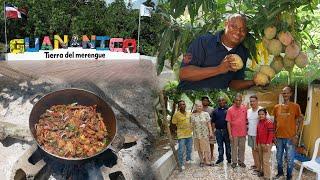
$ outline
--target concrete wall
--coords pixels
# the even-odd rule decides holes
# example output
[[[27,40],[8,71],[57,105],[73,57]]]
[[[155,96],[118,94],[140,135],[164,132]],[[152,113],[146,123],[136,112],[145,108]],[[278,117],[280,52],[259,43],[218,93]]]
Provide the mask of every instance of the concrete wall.
[[[320,129],[319,131],[320,125],[320,85],[314,85],[310,88],[312,88],[312,94],[311,111],[310,124],[304,126],[303,133],[303,141],[308,151],[308,156],[311,157],[313,153],[314,148],[314,144],[316,140],[316,139],[320,137]],[[319,152],[318,155],[320,154]]]
[[[177,165],[176,161],[173,154],[172,150],[170,150],[159,159],[152,165],[152,169],[154,173],[156,180],[164,180],[168,179],[168,178],[172,173],[176,167]],[[174,147],[177,149],[178,146]]]

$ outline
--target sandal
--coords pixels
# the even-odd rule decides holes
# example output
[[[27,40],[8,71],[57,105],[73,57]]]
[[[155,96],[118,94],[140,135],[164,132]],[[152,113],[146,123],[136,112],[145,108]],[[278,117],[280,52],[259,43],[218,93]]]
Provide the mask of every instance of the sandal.
[[[215,165],[213,164],[206,164],[206,166],[209,166],[213,167]]]
[[[200,163],[200,167],[204,167],[204,163]]]
[[[257,169],[257,166],[253,165],[249,168],[253,170]]]

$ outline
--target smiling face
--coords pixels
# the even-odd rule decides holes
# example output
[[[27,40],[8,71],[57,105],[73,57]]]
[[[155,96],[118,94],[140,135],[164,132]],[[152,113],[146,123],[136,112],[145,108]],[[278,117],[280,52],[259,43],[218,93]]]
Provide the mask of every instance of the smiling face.
[[[207,98],[204,98],[202,101],[202,105],[204,106],[208,106],[210,102],[209,101]]]
[[[182,112],[184,112],[186,108],[186,105],[184,101],[180,101],[178,105],[178,109]]]
[[[236,107],[240,107],[242,102],[242,97],[240,96],[236,96],[235,100],[234,101],[234,102],[236,106]]]
[[[259,111],[258,114],[259,119],[262,120],[266,118],[266,113],[263,111]]]
[[[203,105],[201,103],[197,103],[199,104],[196,104],[196,110],[197,112],[201,112],[203,109]]]
[[[247,32],[246,22],[244,18],[240,15],[232,17],[225,22],[225,28],[224,37],[222,40],[224,44],[230,47],[234,47],[238,45],[243,41],[246,36]]]
[[[286,102],[289,102],[290,100],[291,94],[292,96],[291,89],[289,87],[285,87],[282,91],[283,100]]]
[[[219,107],[224,107],[226,104],[226,100],[224,98],[220,97],[218,100]]]
[[[255,98],[250,98],[250,107],[251,105],[252,109],[256,109],[258,106],[258,100]]]

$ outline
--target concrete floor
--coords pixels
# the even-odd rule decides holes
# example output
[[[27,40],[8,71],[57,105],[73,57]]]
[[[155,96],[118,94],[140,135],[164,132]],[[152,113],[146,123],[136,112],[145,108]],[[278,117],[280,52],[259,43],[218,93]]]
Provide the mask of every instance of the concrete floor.
[[[206,166],[201,168],[199,165],[199,158],[197,152],[193,151],[192,157],[194,161],[190,164],[186,164],[186,169],[182,172],[181,172],[176,168],[172,174],[169,178],[169,180],[220,180],[224,179],[229,180],[257,180],[262,179],[257,176],[254,171],[250,169],[250,166],[253,165],[253,160],[250,147],[246,146],[245,156],[245,160],[246,168],[237,167],[233,169],[229,163],[228,165],[226,159],[223,164],[216,165],[213,167]],[[302,180],[316,180],[316,174],[306,170],[303,173]],[[295,165],[297,166],[293,173],[293,180],[297,178],[299,171],[300,166]],[[273,173],[275,176],[277,172],[276,167],[276,161],[274,161],[274,168]],[[214,148],[215,157],[218,157],[217,146],[215,143],[215,150]]]

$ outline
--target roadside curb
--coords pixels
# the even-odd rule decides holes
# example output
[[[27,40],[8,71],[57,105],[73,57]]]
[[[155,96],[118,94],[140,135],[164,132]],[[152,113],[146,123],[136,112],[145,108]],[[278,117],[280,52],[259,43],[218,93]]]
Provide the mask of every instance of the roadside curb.
[[[177,164],[174,157],[173,152],[174,151],[170,150],[166,153],[155,162],[151,167],[154,173],[155,177],[156,180],[166,180],[172,173],[177,166]],[[178,145],[177,146],[176,144],[175,149],[177,149]]]

